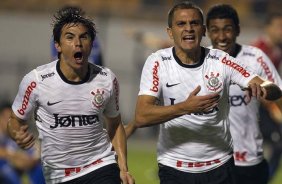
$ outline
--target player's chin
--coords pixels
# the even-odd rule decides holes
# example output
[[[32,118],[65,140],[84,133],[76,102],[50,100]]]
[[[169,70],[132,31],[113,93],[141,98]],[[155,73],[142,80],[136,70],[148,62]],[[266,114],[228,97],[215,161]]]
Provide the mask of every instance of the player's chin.
[[[75,61],[72,66],[73,66],[74,69],[80,69],[86,67],[84,66],[89,64],[88,63],[87,61]]]

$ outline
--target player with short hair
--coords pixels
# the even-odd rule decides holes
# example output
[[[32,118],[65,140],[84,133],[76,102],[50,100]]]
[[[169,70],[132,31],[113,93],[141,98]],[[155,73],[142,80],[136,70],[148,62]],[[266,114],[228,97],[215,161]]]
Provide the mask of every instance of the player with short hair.
[[[277,104],[272,103],[268,103],[260,107],[260,118],[262,123],[260,125],[261,130],[266,146],[270,149],[268,157],[270,174],[270,180],[273,178],[279,169],[280,162],[282,157],[282,124],[281,126],[282,118],[281,111],[277,110]],[[281,76],[282,76],[282,12],[270,12],[266,17],[264,28],[264,34],[255,39],[252,45],[262,50],[270,59],[274,65]]]
[[[246,96],[244,91],[237,85],[231,81],[229,92],[229,102],[230,106],[229,117],[231,134],[233,139],[235,166],[235,175],[239,184],[267,184],[269,175],[268,166],[263,154],[263,139],[259,127],[259,110],[260,102],[256,99],[252,99],[249,104],[246,101]],[[239,44],[235,41],[240,33],[240,27],[238,15],[236,11],[232,6],[225,4],[220,4],[212,7],[208,10],[206,23],[209,37],[212,44],[212,48],[223,50],[238,60],[242,61],[246,66],[250,68],[258,75],[277,84],[278,86],[282,87],[282,82],[279,74],[270,60],[261,50],[251,46]]]
[[[80,8],[74,7],[64,7],[57,12],[54,16],[53,36],[56,48],[59,54],[59,60],[40,66],[28,73],[23,79],[19,87],[19,90],[12,106],[13,112],[8,128],[11,137],[17,142],[19,146],[25,149],[31,148],[34,142],[34,137],[29,131],[25,122],[34,109],[37,128],[39,132],[39,139],[41,142],[41,157],[46,183],[66,183],[70,184],[77,183],[118,184],[133,184],[134,180],[128,171],[127,164],[126,139],[119,110],[119,84],[115,75],[110,69],[89,63],[88,60],[96,34],[95,25],[84,13]],[[105,118],[107,126],[107,130],[103,129],[103,124],[100,118]]]
[[[174,5],[170,10],[168,16],[168,25],[167,32],[169,36],[174,42],[174,46],[169,48],[159,50],[149,56],[143,68],[140,84],[140,89],[137,101],[135,118],[137,127],[145,127],[160,124],[160,129],[157,152],[158,152],[157,158],[159,165],[159,175],[161,184],[172,184],[176,183],[181,184],[205,184],[209,183],[218,184],[232,184],[236,183],[233,172],[234,167],[234,163],[232,155],[232,140],[229,128],[229,122],[228,118],[229,106],[228,102],[229,86],[231,80],[239,85],[249,91],[251,95],[257,98],[264,98],[274,100],[282,96],[280,88],[268,81],[266,81],[254,74],[240,62],[223,51],[205,48],[200,46],[202,37],[205,35],[205,29],[202,10],[194,4],[186,1]],[[163,101],[164,106],[160,106],[154,105],[158,98]],[[215,99],[209,99],[210,95],[214,95]],[[219,100],[215,100],[218,94]]]

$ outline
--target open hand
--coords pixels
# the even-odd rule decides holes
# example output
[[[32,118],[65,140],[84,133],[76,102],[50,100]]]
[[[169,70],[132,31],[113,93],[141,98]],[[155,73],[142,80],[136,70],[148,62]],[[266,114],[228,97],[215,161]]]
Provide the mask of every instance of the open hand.
[[[185,109],[190,113],[203,112],[207,112],[209,111],[218,105],[219,100],[220,96],[219,93],[214,93],[202,96],[198,96],[196,95],[200,92],[201,88],[200,86],[197,86],[190,94],[186,100],[183,104],[184,109]]]

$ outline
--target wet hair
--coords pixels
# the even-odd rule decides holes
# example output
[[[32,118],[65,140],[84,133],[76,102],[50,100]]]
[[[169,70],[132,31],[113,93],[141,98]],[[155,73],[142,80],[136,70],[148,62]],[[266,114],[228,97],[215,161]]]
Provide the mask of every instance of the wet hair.
[[[227,4],[218,4],[209,9],[208,13],[207,14],[206,21],[207,29],[209,26],[209,21],[212,19],[231,19],[236,27],[237,28],[239,28],[239,20],[237,12],[233,7]]]
[[[53,38],[55,43],[60,43],[60,39],[62,32],[63,27],[68,24],[70,24],[75,25],[80,23],[84,25],[87,29],[92,41],[94,41],[94,40],[96,36],[96,32],[95,23],[89,18],[85,16],[85,13],[81,8],[73,6],[65,6],[57,11],[54,15],[53,24]],[[58,59],[60,55],[60,53],[59,52],[58,55]]]
[[[199,7],[195,4],[191,2],[187,1],[182,1],[184,2],[180,2],[176,4],[169,10],[168,15],[168,27],[171,28],[172,26],[172,21],[174,17],[174,13],[176,10],[183,9],[193,9],[197,10],[201,18],[202,23],[204,23],[204,19],[203,12],[200,7]]]
[[[268,15],[265,20],[265,24],[268,25],[272,23],[273,19],[280,18],[282,18],[282,13],[278,12],[273,12],[269,14]]]

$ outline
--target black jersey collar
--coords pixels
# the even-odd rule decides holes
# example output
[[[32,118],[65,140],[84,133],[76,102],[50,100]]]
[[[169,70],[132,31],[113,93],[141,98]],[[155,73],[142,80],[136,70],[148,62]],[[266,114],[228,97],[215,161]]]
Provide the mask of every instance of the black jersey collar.
[[[69,84],[78,85],[78,84],[82,84],[88,81],[90,77],[90,69],[88,64],[88,70],[86,75],[84,79],[80,81],[74,82],[76,81],[71,81],[66,78],[62,72],[60,68],[60,60],[58,60],[56,65],[56,69],[59,75],[63,81]]]
[[[229,55],[231,56],[235,58],[236,58],[240,51],[241,51],[242,47],[242,46],[236,43],[235,48],[233,53]]]
[[[190,65],[182,63],[181,61],[176,54],[175,49],[175,47],[172,48],[173,56],[174,58],[179,65],[186,68],[196,68],[202,65],[205,59],[206,53],[206,51],[204,47],[201,47],[201,54],[200,61],[195,64],[192,64]]]

